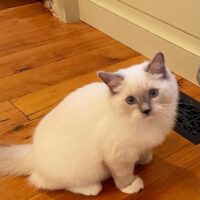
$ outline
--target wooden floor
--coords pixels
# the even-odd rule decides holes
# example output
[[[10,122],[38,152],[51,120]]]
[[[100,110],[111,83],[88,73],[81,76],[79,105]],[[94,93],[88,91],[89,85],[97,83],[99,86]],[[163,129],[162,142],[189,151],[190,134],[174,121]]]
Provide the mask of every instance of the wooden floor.
[[[0,10],[10,8],[19,6],[24,5],[30,4],[36,2],[43,1],[41,0],[0,0]]]
[[[78,87],[93,81],[97,81],[96,72],[98,69],[111,71],[144,61],[145,57],[123,45],[111,38],[83,23],[78,23],[67,25],[60,23],[45,10],[40,2],[1,10],[0,13],[0,103],[0,142],[5,144],[18,143],[29,143],[35,127],[43,116],[47,114],[66,94]],[[144,200],[200,200],[200,146],[195,146],[178,135],[173,131],[164,144],[156,149],[154,159],[152,163],[145,166],[138,166],[137,170],[137,174],[143,178],[145,185],[145,189],[138,194],[134,195],[127,195],[120,192],[115,188],[112,180],[105,182],[103,190],[99,196],[95,197],[86,197],[65,191],[58,191],[54,192],[40,191],[28,185],[26,178],[20,177],[0,177],[0,200],[60,200],[75,199],[84,200],[88,199],[105,200],[127,200],[131,199]],[[178,76],[177,77],[181,90],[195,98],[200,100],[200,88]]]

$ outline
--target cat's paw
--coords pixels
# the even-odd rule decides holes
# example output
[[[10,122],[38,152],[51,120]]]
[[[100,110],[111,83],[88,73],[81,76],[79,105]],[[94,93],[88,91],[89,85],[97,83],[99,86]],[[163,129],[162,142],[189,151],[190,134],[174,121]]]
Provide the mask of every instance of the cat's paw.
[[[143,154],[138,161],[137,164],[143,165],[147,164],[151,162],[153,158],[153,152],[147,152]]]
[[[33,172],[29,177],[29,183],[34,186],[41,189],[53,190],[62,189],[62,187],[61,187],[57,184],[53,182],[51,182],[38,174],[37,172]]]
[[[93,184],[93,185],[82,187],[67,188],[67,190],[72,192],[75,193],[81,194],[89,196],[94,196],[98,194],[99,194],[99,193],[102,189],[102,185],[100,184]]]
[[[126,188],[120,189],[123,193],[131,194],[139,192],[140,190],[144,188],[143,181],[140,177],[136,177],[132,183],[128,186]]]

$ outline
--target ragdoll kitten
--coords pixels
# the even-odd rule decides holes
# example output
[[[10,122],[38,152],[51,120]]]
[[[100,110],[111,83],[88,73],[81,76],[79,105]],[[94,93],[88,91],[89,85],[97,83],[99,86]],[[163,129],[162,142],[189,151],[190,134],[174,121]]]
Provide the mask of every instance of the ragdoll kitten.
[[[166,67],[164,61],[164,57],[162,53],[158,53],[151,62],[147,62],[124,69],[118,71],[114,73],[100,72],[97,75],[104,81],[89,84],[83,87],[78,89],[70,94],[42,120],[36,129],[32,144],[5,146],[0,146],[0,173],[3,175],[29,175],[29,180],[31,184],[39,188],[50,190],[65,189],[72,192],[87,195],[96,195],[101,191],[102,187],[101,182],[110,176],[113,177],[116,185],[122,192],[131,194],[137,192],[143,188],[143,180],[133,173],[134,167],[136,163],[144,164],[151,161],[153,148],[163,142],[167,134],[173,126],[176,110],[178,94],[177,84],[174,77]]]

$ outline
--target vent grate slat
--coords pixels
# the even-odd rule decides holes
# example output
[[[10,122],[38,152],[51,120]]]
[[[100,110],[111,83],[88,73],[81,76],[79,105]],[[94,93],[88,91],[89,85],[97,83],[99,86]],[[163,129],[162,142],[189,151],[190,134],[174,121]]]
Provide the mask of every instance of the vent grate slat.
[[[177,133],[184,137],[194,144],[199,144],[200,142],[200,102],[197,101],[191,97],[182,92],[180,92],[180,96],[178,110],[178,114],[177,121],[176,125],[174,129]]]

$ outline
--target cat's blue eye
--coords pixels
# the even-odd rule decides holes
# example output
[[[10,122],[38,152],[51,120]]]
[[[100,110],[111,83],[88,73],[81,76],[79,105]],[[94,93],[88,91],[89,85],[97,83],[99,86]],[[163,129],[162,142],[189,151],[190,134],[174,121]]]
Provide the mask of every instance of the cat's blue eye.
[[[150,89],[149,92],[149,97],[153,98],[158,96],[159,92],[158,89],[154,88],[152,89]]]
[[[136,98],[132,96],[128,96],[126,99],[127,104],[132,105],[136,103],[137,103],[137,102]]]

